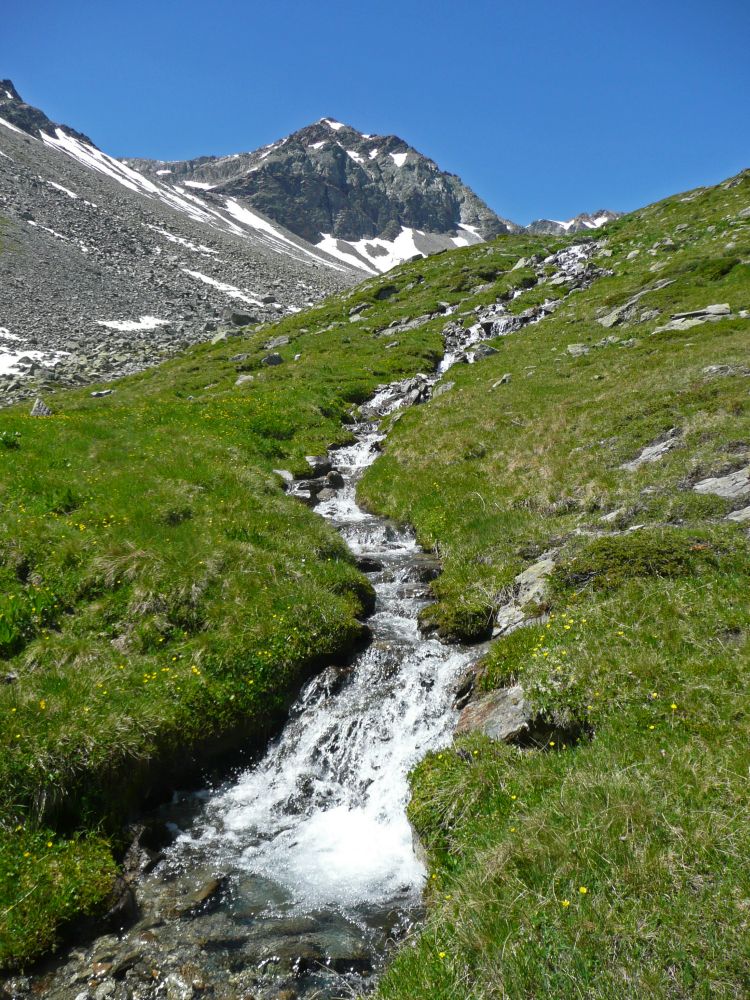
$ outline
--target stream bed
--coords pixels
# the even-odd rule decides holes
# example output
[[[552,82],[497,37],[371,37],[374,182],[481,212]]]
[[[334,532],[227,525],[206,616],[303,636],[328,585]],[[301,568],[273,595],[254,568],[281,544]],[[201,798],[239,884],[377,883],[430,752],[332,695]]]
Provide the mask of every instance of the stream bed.
[[[422,917],[422,892],[427,875],[407,819],[408,772],[426,753],[450,743],[457,716],[453,706],[455,683],[483,653],[483,647],[449,646],[418,632],[418,613],[431,600],[428,583],[438,573],[437,561],[419,549],[411,532],[361,509],[356,502],[356,483],[380,451],[382,417],[429,397],[435,384],[454,363],[478,361],[471,347],[539,320],[560,302],[552,302],[512,317],[500,301],[484,310],[470,327],[451,320],[444,329],[445,354],[437,372],[385,386],[361,410],[361,422],[353,426],[354,443],[329,453],[339,483],[316,496],[298,482],[291,489],[334,525],[367,572],[377,597],[369,623],[373,641],[345,668],[331,666],[305,685],[281,733],[254,763],[219,786],[179,795],[159,810],[158,826],[169,831],[168,843],[156,856],[144,851],[135,885],[139,916],[122,934],[109,934],[71,950],[31,978],[17,977],[4,988],[13,999],[40,996],[56,1000],[187,1000],[204,997],[238,1000],[323,1000],[360,995],[372,988],[391,949]],[[591,278],[588,260],[595,246],[571,247],[551,257],[565,278],[580,283]]]

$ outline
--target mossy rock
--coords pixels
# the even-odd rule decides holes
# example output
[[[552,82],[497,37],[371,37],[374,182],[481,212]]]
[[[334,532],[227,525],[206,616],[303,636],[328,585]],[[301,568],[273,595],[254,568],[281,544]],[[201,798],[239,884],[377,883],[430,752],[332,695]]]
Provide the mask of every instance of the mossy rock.
[[[476,603],[467,602],[455,604],[433,604],[423,609],[419,616],[419,628],[425,634],[436,633],[441,640],[448,643],[475,643],[485,641],[491,637],[494,619],[494,610],[490,604],[482,602]]]
[[[584,550],[569,561],[558,566],[551,576],[552,587],[558,592],[590,584],[600,590],[616,588],[629,579],[649,577],[674,578],[694,574],[704,565],[717,562],[714,547],[692,534],[676,531],[639,531],[593,541]]]

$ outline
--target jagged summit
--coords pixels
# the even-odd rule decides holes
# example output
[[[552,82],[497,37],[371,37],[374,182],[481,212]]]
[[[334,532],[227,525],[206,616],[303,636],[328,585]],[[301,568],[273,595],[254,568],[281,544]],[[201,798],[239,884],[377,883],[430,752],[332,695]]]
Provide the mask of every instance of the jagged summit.
[[[167,182],[207,190],[261,212],[325,251],[370,271],[382,271],[411,256],[450,247],[462,246],[521,229],[513,223],[497,215],[457,176],[446,172],[399,136],[363,133],[333,117],[325,117],[253,152],[167,163],[144,160],[126,160],[130,166]]]
[[[41,131],[49,135],[54,135],[57,130],[61,130],[66,134],[93,146],[92,140],[82,133],[66,125],[54,122],[47,117],[40,109],[26,103],[21,97],[13,83],[10,79],[0,80],[0,118],[37,139]]]
[[[623,213],[607,209],[600,209],[592,213],[583,213],[564,221],[545,219],[535,220],[526,228],[530,233],[561,235],[565,233],[574,233],[598,228],[620,217]]]

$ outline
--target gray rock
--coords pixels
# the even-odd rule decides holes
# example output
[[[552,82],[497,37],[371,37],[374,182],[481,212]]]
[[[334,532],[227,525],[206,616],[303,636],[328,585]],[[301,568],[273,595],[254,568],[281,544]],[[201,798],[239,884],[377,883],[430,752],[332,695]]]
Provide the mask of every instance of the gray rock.
[[[176,915],[186,915],[196,913],[211,905],[216,904],[226,881],[226,878],[210,878],[196,889],[188,893],[174,904],[173,911]]]
[[[525,699],[523,689],[519,684],[512,687],[493,691],[469,703],[460,714],[456,730],[457,735],[478,731],[498,741],[510,741],[528,731],[533,718],[530,706]]]
[[[255,377],[253,374],[243,374],[238,377],[235,382],[235,386],[240,386],[254,381]]]
[[[676,320],[707,316],[725,316],[731,314],[731,309],[728,303],[710,305],[698,310],[676,314],[672,314],[671,319]]]
[[[480,344],[474,348],[473,353],[475,360],[480,360],[497,354],[500,352],[496,349],[487,344]]]
[[[99,398],[108,396],[112,394],[113,390],[109,389],[104,390],[94,391],[90,393],[91,397],[95,398]]]
[[[282,364],[284,359],[280,354],[276,353],[271,353],[262,358],[261,364],[269,367],[278,366]]]
[[[719,377],[727,377],[739,375],[746,376],[750,375],[750,369],[743,366],[734,366],[726,364],[714,365],[705,367],[702,371],[703,375],[710,378]]]
[[[492,385],[492,389],[498,388],[499,386],[509,384],[512,378],[512,374],[507,372],[502,375],[500,379],[496,380]]]
[[[735,499],[750,494],[750,465],[737,471],[722,477],[709,478],[696,483],[692,489],[701,494],[712,494],[729,499]]]
[[[294,476],[290,471],[282,469],[274,469],[273,472],[276,475],[282,480],[285,485],[290,486],[294,481]]]
[[[661,279],[652,285],[645,288],[633,296],[625,303],[609,312],[604,316],[598,319],[599,324],[607,328],[609,328],[631,318],[634,314],[634,307],[639,300],[645,295],[652,291],[660,290],[672,284],[675,279]]]
[[[436,398],[448,392],[454,388],[456,382],[448,381],[439,384],[435,387],[432,394],[433,398]]]
[[[589,353],[590,349],[588,346],[582,343],[575,343],[573,344],[568,344],[566,349],[568,354],[574,357],[578,357],[583,356]]]
[[[290,337],[283,335],[270,339],[265,345],[265,350],[273,351],[280,347],[288,345],[290,341]]]
[[[745,523],[750,521],[750,505],[741,509],[735,511],[726,516],[726,520],[737,523]]]
[[[332,470],[332,464],[330,458],[325,456],[305,456],[305,459],[309,466],[313,477],[317,477],[324,476]]]
[[[52,415],[52,411],[41,399],[37,398],[34,403],[30,412],[30,416],[39,417],[43,417]]]
[[[331,488],[338,489],[344,486],[345,482],[344,478],[340,471],[336,469],[332,469],[325,477],[327,483]]]
[[[651,463],[660,460],[665,454],[676,446],[679,432],[676,428],[672,428],[664,438],[645,447],[635,458],[628,462],[621,464],[620,468],[627,471],[635,471],[644,464]]]
[[[259,321],[257,317],[246,312],[238,311],[233,311],[230,315],[230,321],[235,326],[245,326],[257,323]]]
[[[496,637],[510,633],[525,624],[528,620],[524,607],[531,602],[540,602],[545,598],[549,587],[548,578],[555,566],[555,552],[551,550],[542,555],[536,563],[532,564],[515,577],[511,590],[510,599],[497,610],[492,636]]]

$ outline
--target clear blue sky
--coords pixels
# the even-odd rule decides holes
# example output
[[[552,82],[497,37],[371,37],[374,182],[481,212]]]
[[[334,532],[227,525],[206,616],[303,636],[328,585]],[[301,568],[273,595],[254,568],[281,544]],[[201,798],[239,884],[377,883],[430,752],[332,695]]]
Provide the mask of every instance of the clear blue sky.
[[[10,77],[26,100],[89,135],[100,147],[115,155],[175,159],[256,148],[327,114],[369,133],[397,133],[448,170],[457,173],[499,213],[524,224],[536,217],[564,218],[601,207],[629,210],[673,192],[722,179],[750,165],[750,0],[340,0],[40,0],[6,4],[0,31],[0,77]]]

